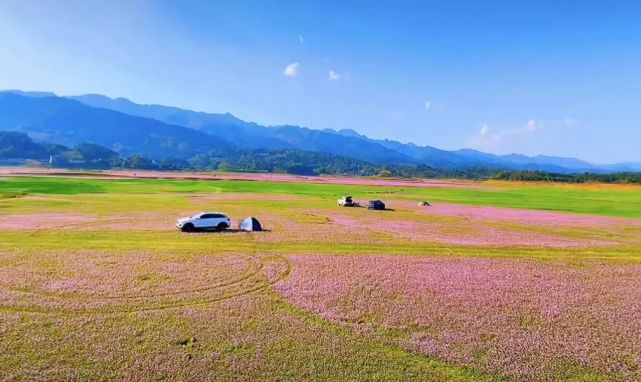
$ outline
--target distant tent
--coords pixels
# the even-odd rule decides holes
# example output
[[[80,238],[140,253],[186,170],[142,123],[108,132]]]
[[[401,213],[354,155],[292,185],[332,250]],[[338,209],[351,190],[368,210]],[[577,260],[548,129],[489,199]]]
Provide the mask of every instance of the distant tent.
[[[260,223],[256,218],[252,217],[248,217],[244,219],[239,223],[239,230],[244,231],[262,231],[262,227]]]
[[[368,204],[368,209],[375,210],[385,210],[386,208],[385,203],[379,200],[370,200]]]

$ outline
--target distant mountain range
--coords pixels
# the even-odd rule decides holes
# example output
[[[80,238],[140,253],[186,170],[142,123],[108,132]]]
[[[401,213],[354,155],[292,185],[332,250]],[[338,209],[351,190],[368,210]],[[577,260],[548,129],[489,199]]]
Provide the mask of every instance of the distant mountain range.
[[[595,165],[578,159],[548,156],[494,155],[470,149],[451,151],[388,140],[371,139],[351,129],[338,130],[316,130],[293,125],[266,126],[244,121],[232,115],[198,112],[167,106],[138,104],[124,98],[113,99],[102,95],[94,94],[66,97],[59,97],[52,93],[8,90],[0,92],[0,130],[24,132],[37,141],[53,142],[73,146],[82,143],[92,143],[107,147],[122,155],[140,154],[154,158],[186,158],[208,150],[225,148],[274,150],[293,149],[338,155],[378,164],[403,165],[427,165],[435,168],[450,169],[485,167],[515,170],[539,170],[559,173],[641,171],[641,164],[629,163],[606,165]]]

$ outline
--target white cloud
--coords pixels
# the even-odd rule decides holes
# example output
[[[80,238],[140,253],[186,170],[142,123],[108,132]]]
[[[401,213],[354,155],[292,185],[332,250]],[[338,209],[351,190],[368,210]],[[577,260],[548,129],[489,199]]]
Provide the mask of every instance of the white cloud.
[[[442,111],[446,109],[448,105],[447,106],[447,101],[435,99],[426,99],[423,103],[423,107],[427,110],[438,111]]]
[[[529,134],[531,134],[540,130],[543,128],[544,124],[542,120],[530,119],[525,124],[520,127],[506,130],[502,132],[502,135],[506,137],[511,137]]]
[[[339,73],[333,70],[329,70],[328,75],[328,79],[331,80],[339,80],[341,76],[340,75]]]
[[[537,120],[531,119],[529,120],[528,120],[524,127],[524,130],[528,132],[533,132],[539,130],[542,126],[542,122]]]
[[[499,134],[495,133],[491,133],[488,125],[486,124],[482,124],[480,128],[480,136],[479,136],[481,140],[484,144],[493,144],[498,142],[502,140],[502,136]]]
[[[296,77],[298,75],[299,71],[300,63],[298,62],[294,62],[287,65],[282,73],[286,76],[292,77]]]
[[[471,138],[468,143],[471,147],[486,148],[494,148],[507,142],[518,138],[519,137],[532,134],[540,130],[543,126],[543,121],[534,119],[530,119],[524,124],[519,127],[503,130],[496,132],[492,132],[487,124],[481,124],[479,133]]]
[[[494,131],[486,124],[481,124],[479,133],[471,137],[468,142],[468,146],[484,149],[498,148],[498,145],[507,150],[510,147],[503,147],[520,140],[536,139],[535,137],[543,131],[546,130],[552,131],[560,129],[574,128],[581,123],[578,119],[569,116],[561,119],[554,119],[545,121],[540,119],[530,119],[520,125],[511,128],[501,129]]]
[[[482,124],[484,125],[481,125],[480,134],[482,136],[487,136],[488,130],[489,132],[489,128],[486,124]]]
[[[304,43],[304,39],[302,35],[298,35],[298,38],[301,44]]]
[[[581,122],[577,119],[573,117],[571,117],[567,116],[569,117],[565,117],[562,122],[565,127],[570,128],[577,127],[580,123]]]
[[[481,124],[480,127],[479,133],[471,138],[468,143],[469,146],[478,148],[485,149],[493,147],[499,144],[503,138],[500,134],[494,133],[491,132],[489,126],[486,124]]]

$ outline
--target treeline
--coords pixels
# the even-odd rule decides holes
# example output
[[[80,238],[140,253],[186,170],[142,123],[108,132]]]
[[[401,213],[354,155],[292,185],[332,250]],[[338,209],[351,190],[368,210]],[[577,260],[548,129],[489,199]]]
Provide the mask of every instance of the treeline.
[[[182,161],[174,160],[155,163],[158,169],[199,170],[211,170],[229,172],[258,172],[285,173],[299,175],[319,175],[323,174],[361,176],[377,176],[429,178],[440,178],[447,177],[452,178],[483,179],[495,174],[496,170],[481,168],[472,168],[452,170],[439,169],[426,165],[408,166],[375,164],[347,157],[326,153],[286,149],[276,150],[250,149],[215,149]],[[169,163],[174,164],[171,169]]]
[[[70,148],[63,145],[48,143],[41,144],[33,142],[26,134],[18,132],[8,132],[0,131],[0,159],[18,159],[38,161],[48,163],[60,167],[102,169],[108,169],[117,164],[120,159],[119,155],[114,151],[98,145],[87,143],[80,144],[74,148]]]
[[[492,179],[501,180],[563,182],[577,183],[592,182],[641,184],[641,173],[622,173],[600,174],[593,173],[561,174],[540,171],[510,170],[482,167],[475,167],[456,169],[439,169],[426,165],[407,166],[380,165],[331,154],[288,149],[277,150],[216,149],[187,158],[173,158],[155,159],[137,155],[124,157],[112,150],[95,144],[84,143],[72,148],[56,144],[40,144],[35,142],[23,132],[0,132],[0,160],[28,159],[53,167],[68,168],[101,169],[122,168],[173,171],[201,171],[205,170],[233,172],[261,172],[284,173],[299,175],[324,175],[379,176],[425,178]]]
[[[202,153],[189,158],[169,158],[157,159],[136,155],[124,157],[110,149],[94,144],[84,143],[72,148],[56,144],[42,144],[34,142],[28,135],[20,132],[8,132],[0,131],[0,159],[18,159],[38,161],[56,167],[98,169],[121,168],[182,171],[191,170],[204,170],[254,172],[272,172],[305,175],[335,174],[358,175],[375,175],[385,168],[361,161],[330,154],[295,150],[263,150],[217,149]]]
[[[287,173],[301,175],[340,174],[371,176],[377,174],[382,168],[366,162],[331,154],[287,149],[277,150],[265,150],[259,149],[255,150],[241,149],[216,149],[193,157],[187,160],[188,164],[194,169],[206,169],[224,171]]]
[[[497,180],[526,181],[539,181],[554,182],[577,183],[588,183],[592,182],[605,183],[632,184],[641,184],[641,173],[623,172],[603,174],[591,173],[580,173],[568,174],[552,173],[541,171],[515,171],[499,170],[489,178]]]

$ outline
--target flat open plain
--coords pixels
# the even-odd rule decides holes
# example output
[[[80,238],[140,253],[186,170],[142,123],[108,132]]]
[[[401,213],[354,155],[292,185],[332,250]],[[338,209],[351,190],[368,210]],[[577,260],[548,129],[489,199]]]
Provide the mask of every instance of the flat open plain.
[[[592,184],[583,185],[447,181],[421,181],[238,174],[180,174],[136,172],[84,173],[3,169],[0,179],[0,380],[425,380],[429,381],[546,380],[641,381],[641,187]],[[264,226],[265,232],[182,233],[173,228],[177,218],[208,210],[227,212],[235,227],[241,217],[256,216]],[[349,194],[362,203],[372,198],[386,201],[389,211],[337,207],[336,198]],[[430,201],[432,207],[419,207],[421,200]]]

